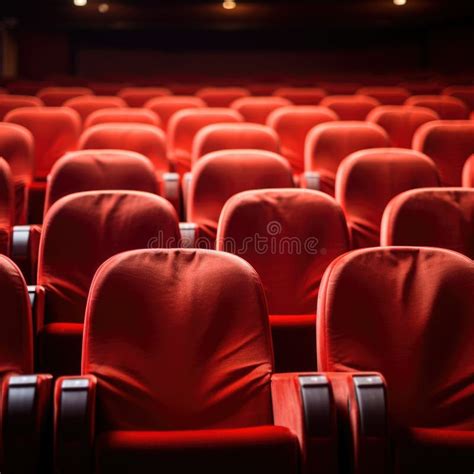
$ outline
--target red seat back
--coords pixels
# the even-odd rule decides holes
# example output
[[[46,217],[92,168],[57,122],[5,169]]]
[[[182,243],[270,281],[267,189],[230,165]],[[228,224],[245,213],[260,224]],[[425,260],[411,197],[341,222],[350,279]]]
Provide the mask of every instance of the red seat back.
[[[251,95],[247,89],[239,87],[206,87],[198,90],[195,95],[206,103],[208,107],[229,107],[234,100]]]
[[[469,107],[471,111],[474,111],[474,86],[452,86],[444,89],[442,94],[454,97],[461,100]]]
[[[7,162],[2,158],[0,156],[0,254],[8,255],[10,254],[11,232],[14,221],[14,194],[13,183],[10,169]]]
[[[334,95],[332,96],[327,96],[322,100],[320,105],[327,107],[336,113],[340,120],[365,120],[370,111],[381,104],[375,99],[371,97],[362,95]]]
[[[107,108],[112,108],[125,107],[126,105],[124,101],[118,97],[112,96],[99,96],[87,95],[85,96],[75,97],[66,101],[63,105],[74,109],[81,117],[82,123],[84,123],[91,113],[95,112],[95,111]]]
[[[16,95],[0,94],[0,121],[2,121],[9,111],[23,107],[39,107],[45,104],[38,98],[33,96],[26,96]]]
[[[172,93],[169,89],[160,87],[127,87],[120,90],[117,95],[124,100],[129,107],[142,107],[150,100],[159,97],[168,96]]]
[[[42,100],[45,105],[51,107],[58,107],[63,105],[69,99],[76,97],[92,94],[92,90],[84,87],[47,87],[42,89],[37,93],[37,97]]]
[[[145,107],[154,112],[161,120],[165,131],[168,127],[169,122],[174,113],[180,110],[191,108],[203,108],[207,106],[203,100],[193,96],[165,96],[152,99],[146,102]]]
[[[464,168],[463,166],[462,185],[465,187],[474,187],[474,154],[472,154],[465,163]]]
[[[261,124],[265,124],[267,119],[271,112],[281,107],[292,105],[290,101],[284,98],[271,96],[265,97],[243,97],[232,102],[231,107],[239,112],[244,118],[246,122],[249,122]]]
[[[408,90],[401,87],[383,86],[371,86],[369,87],[363,87],[358,89],[357,93],[360,94],[370,96],[374,98],[379,101],[383,105],[400,105],[404,104],[406,100],[411,96]]]
[[[410,97],[406,102],[407,105],[423,107],[428,108],[435,111],[441,120],[461,120],[469,118],[469,109],[462,101],[454,97],[439,95],[419,95]]]
[[[105,108],[91,113],[86,120],[84,124],[84,128],[88,128],[94,125],[106,123],[142,123],[161,127],[162,125],[160,118],[151,110],[146,108],[125,108],[122,107],[118,108]]]
[[[326,95],[326,93],[323,89],[314,87],[283,87],[276,89],[272,95],[284,98],[296,105],[304,105],[309,106],[314,105],[318,105],[321,101]]]

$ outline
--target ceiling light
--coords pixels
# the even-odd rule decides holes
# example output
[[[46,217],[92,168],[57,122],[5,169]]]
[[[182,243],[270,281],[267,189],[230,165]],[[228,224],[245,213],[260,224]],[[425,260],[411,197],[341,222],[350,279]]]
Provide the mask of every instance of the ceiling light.
[[[87,4],[87,0],[73,0],[74,5],[79,7],[86,6]]]
[[[237,5],[236,4],[235,0],[224,0],[222,4],[223,8],[229,10],[235,9]]]
[[[407,2],[407,0],[393,0],[393,3],[398,6],[402,6],[406,4]]]
[[[105,3],[101,3],[98,7],[98,11],[101,13],[105,13],[109,11],[110,7],[109,4]]]

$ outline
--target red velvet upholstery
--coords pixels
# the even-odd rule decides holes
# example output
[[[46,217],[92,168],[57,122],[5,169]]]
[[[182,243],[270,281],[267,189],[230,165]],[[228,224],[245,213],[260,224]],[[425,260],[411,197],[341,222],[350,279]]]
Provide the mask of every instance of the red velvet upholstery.
[[[290,101],[296,105],[306,105],[304,106],[318,105],[321,101],[326,95],[326,93],[323,89],[314,87],[283,87],[276,89],[272,95],[284,98]]]
[[[470,109],[472,111],[474,111],[474,86],[452,86],[444,89],[443,94],[457,98],[464,102]]]
[[[127,87],[120,90],[117,95],[124,100],[129,107],[143,107],[150,100],[159,97],[168,96],[172,93],[169,89],[160,87]]]
[[[267,188],[286,188],[293,187],[293,182],[291,170],[287,162],[280,156],[271,152],[256,150],[225,150],[209,154],[198,161],[193,170],[189,194],[188,211],[188,220],[197,224],[204,237],[208,239],[201,243],[206,246],[212,245],[216,236],[218,220],[223,206],[230,197],[242,191]]]
[[[205,126],[196,134],[193,141],[192,156],[192,162],[193,166],[203,156],[214,151],[230,149],[252,149],[265,150],[279,154],[280,148],[279,137],[273,129],[264,125],[248,123],[219,123]]]
[[[12,177],[9,165],[4,159],[0,157],[0,254],[8,255],[10,254],[11,232],[14,221],[14,191]]]
[[[435,111],[441,120],[461,120],[469,118],[469,108],[460,100],[454,97],[439,95],[418,95],[410,97],[406,102],[406,105],[416,106],[428,108]]]
[[[390,144],[388,136],[382,128],[375,124],[355,121],[343,121],[317,125],[309,131],[305,144],[305,170],[318,172],[320,176],[320,189],[324,192],[333,195],[334,191],[336,174],[341,161],[350,154],[363,149],[388,147]]]
[[[308,133],[314,126],[326,122],[334,121],[338,119],[337,115],[332,111],[324,107],[314,106],[288,106],[277,109],[270,114],[267,120],[267,125],[273,128],[277,133],[280,138],[281,146],[281,153],[289,162],[294,172],[300,175],[304,170],[304,152],[305,140]]]
[[[161,119],[164,129],[167,129],[170,119],[174,113],[180,110],[191,108],[203,108],[207,106],[203,100],[193,96],[164,96],[152,99],[146,102],[145,107],[154,112]]]
[[[271,112],[281,107],[292,105],[290,101],[284,98],[271,96],[265,96],[261,97],[243,97],[232,102],[231,107],[239,112],[244,118],[246,122],[249,122],[261,124],[265,124]]]
[[[128,123],[132,122],[137,123],[142,123],[161,127],[162,125],[160,118],[152,110],[145,108],[121,108],[105,108],[91,113],[86,120],[84,124],[84,128],[88,128],[94,125],[106,123]]]
[[[337,256],[349,250],[349,241],[346,223],[341,209],[331,197],[319,192],[300,189],[266,189],[239,193],[229,199],[222,210],[219,221],[216,243],[216,249],[233,253],[245,259],[254,267],[261,278],[265,291],[271,316],[277,372],[305,371],[316,370],[314,337],[317,296],[321,278],[327,265]]]
[[[425,123],[440,119],[435,111],[427,108],[404,105],[395,105],[393,106],[381,106],[374,109],[367,117],[367,121],[374,123],[382,127],[387,133],[390,139],[392,146],[402,148],[411,148],[413,137],[417,129]]]
[[[23,107],[38,107],[43,105],[42,101],[39,98],[32,96],[12,95],[4,94],[0,94],[0,121],[2,121],[9,111]]]
[[[83,87],[47,87],[42,89],[37,93],[37,97],[47,106],[52,107],[57,107],[61,106],[69,99],[76,97],[87,95],[91,95],[93,93],[90,89]]]
[[[383,218],[381,244],[386,245],[416,245],[447,248],[464,254],[474,260],[474,190],[462,188],[429,188],[404,192],[394,198],[386,208]]]
[[[41,238],[38,275],[38,284],[45,287],[45,327],[40,329],[40,364],[56,374],[65,373],[78,374],[80,357],[80,344],[86,299],[92,278],[99,265],[112,255],[127,250],[152,246],[165,247],[175,247],[179,238],[177,217],[170,203],[156,195],[132,191],[96,191],[74,194],[63,198],[54,204],[46,215]],[[65,336],[77,342],[65,343]],[[60,323],[54,327],[50,323]]]
[[[462,185],[465,187],[469,187],[474,188],[474,154],[472,154],[465,163],[464,168],[463,166]]]
[[[121,98],[113,96],[104,96],[84,95],[86,96],[75,97],[66,101],[63,105],[74,109],[81,117],[82,123],[84,124],[89,115],[98,110],[109,108],[114,108],[125,107],[126,103]]]
[[[352,245],[357,248],[374,246],[378,246],[380,241],[380,229],[382,217],[385,207],[393,197],[406,190],[423,187],[439,186],[439,176],[435,165],[426,155],[412,150],[393,148],[384,148],[359,151],[351,154],[340,163],[336,179],[336,198],[344,210],[351,231]]]
[[[357,93],[360,94],[370,96],[376,99],[383,105],[401,105],[411,96],[408,90],[401,87],[397,87],[387,86],[383,87],[379,86],[371,86],[369,87],[363,87],[358,89]]]
[[[233,101],[240,98],[249,96],[250,94],[247,89],[240,87],[207,87],[198,90],[195,95],[204,101],[208,107],[229,107]]]
[[[327,107],[336,113],[340,120],[365,120],[370,111],[381,104],[375,99],[371,97],[362,95],[358,95],[338,95],[328,96],[322,99],[320,105]]]
[[[474,153],[474,122],[465,120],[467,121],[434,121],[421,126],[415,134],[413,141],[413,148],[426,154],[434,161],[440,173],[443,186],[460,186],[462,179],[462,172],[464,164],[470,155]]]
[[[69,153],[55,163],[51,171],[48,182],[45,204],[45,213],[58,200],[67,195],[79,192],[98,190],[133,190],[158,194],[158,186],[154,169],[150,161],[146,157],[135,152],[119,150],[83,150]]]
[[[387,381],[390,419],[395,447],[397,473],[423,472],[426,466],[435,466],[434,472],[450,472],[453,465],[461,472],[470,470],[474,462],[474,413],[473,409],[474,386],[472,382],[474,351],[472,341],[474,334],[472,296],[474,291],[474,263],[464,256],[444,249],[405,247],[386,247],[354,251],[336,259],[328,268],[322,282],[318,304],[317,338],[318,346],[318,362],[321,370],[347,372],[370,369],[381,372]]]
[[[197,108],[180,110],[173,115],[168,125],[168,155],[174,164],[177,171],[183,174],[191,169],[191,159],[193,142],[194,138],[198,131],[207,125],[218,123],[234,123],[243,121],[242,116],[235,110],[228,108]]]
[[[166,138],[164,132],[160,129],[154,126],[140,123],[106,123],[93,126],[85,130],[82,134],[79,141],[78,149],[117,149],[137,152],[147,157],[153,164],[158,174],[170,171],[170,167],[166,153]]]

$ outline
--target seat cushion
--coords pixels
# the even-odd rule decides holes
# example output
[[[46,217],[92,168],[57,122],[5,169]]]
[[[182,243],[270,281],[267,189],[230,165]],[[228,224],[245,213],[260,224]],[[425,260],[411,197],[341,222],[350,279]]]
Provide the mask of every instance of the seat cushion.
[[[273,474],[298,472],[299,459],[297,437],[286,428],[273,426],[262,426],[250,428],[188,431],[161,431],[157,432],[135,431],[111,431],[100,434],[97,441],[96,458],[96,473],[128,474],[134,472],[157,472],[170,473],[203,472],[207,474],[242,474],[270,472]]]

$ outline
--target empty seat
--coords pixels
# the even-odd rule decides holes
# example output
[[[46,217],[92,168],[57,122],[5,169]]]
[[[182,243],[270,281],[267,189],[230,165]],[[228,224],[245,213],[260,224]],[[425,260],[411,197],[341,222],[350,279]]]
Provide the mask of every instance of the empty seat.
[[[129,107],[142,107],[150,100],[159,97],[168,96],[172,93],[169,89],[161,87],[127,87],[120,90],[117,95],[124,100]]]
[[[84,124],[89,115],[95,111],[107,108],[117,108],[126,106],[125,102],[121,98],[113,96],[100,96],[86,95],[67,100],[63,105],[74,109],[81,117],[82,123]]]
[[[4,159],[0,157],[0,254],[6,255],[10,255],[11,243],[11,233],[14,222],[14,192],[12,176],[9,165]]]
[[[403,245],[441,247],[462,253],[474,260],[474,190],[463,188],[424,188],[405,192],[395,197],[386,208],[383,218],[381,241],[382,245]]]
[[[32,96],[20,96],[15,95],[1,94],[0,97],[0,121],[3,121],[4,117],[12,110],[23,107],[38,107],[43,105],[43,102],[39,98]]]
[[[463,166],[462,185],[465,187],[474,187],[474,154],[472,154],[465,163],[464,168]]]
[[[264,125],[248,123],[221,123],[217,124],[208,125],[200,130],[195,136],[193,143],[192,156],[192,162],[193,166],[203,156],[211,152],[216,151],[230,149],[252,149],[265,150],[277,153],[280,151],[279,138],[275,131],[271,128]]]
[[[474,153],[474,123],[471,121],[435,121],[422,125],[415,134],[413,140],[413,148],[426,154],[434,161],[440,173],[442,185],[447,186],[460,186],[462,179],[462,172],[464,164],[470,155]]]
[[[216,249],[233,253],[247,260],[255,269],[262,280],[268,302],[275,354],[275,367],[278,372],[287,372],[316,370],[315,330],[316,308],[319,285],[325,269],[332,260],[349,249],[349,241],[346,223],[341,209],[332,197],[319,192],[300,189],[266,189],[239,193],[229,199],[222,210],[218,226]]]
[[[131,190],[147,192],[155,194],[159,191],[154,168],[150,160],[141,154],[132,151],[116,150],[82,150],[69,153],[55,163],[51,171],[48,181],[45,204],[45,214],[57,200],[67,195],[79,192],[98,190]]]
[[[334,95],[325,97],[319,105],[327,107],[336,113],[340,120],[365,120],[370,111],[381,104],[375,99],[371,97],[362,95]]]
[[[86,120],[84,124],[84,129],[95,125],[105,123],[142,123],[161,127],[161,120],[152,110],[145,108],[105,108],[91,113]]]
[[[321,101],[326,95],[326,93],[323,89],[319,88],[311,87],[281,87],[274,91],[272,95],[284,98],[290,101],[296,105],[304,105],[308,106],[313,105],[318,105]]]
[[[284,188],[293,187],[292,173],[288,163],[280,156],[272,152],[256,150],[225,150],[211,153],[199,160],[193,169],[189,194],[188,209],[188,220],[198,225],[198,233],[202,235],[202,246],[213,248],[217,229],[217,225],[221,211],[227,199],[239,192],[253,189],[272,188]]]
[[[419,95],[410,97],[406,102],[407,105],[424,107],[435,111],[442,120],[460,120],[469,118],[469,109],[462,101],[454,97],[439,95]]]
[[[305,171],[318,173],[319,179],[319,189],[334,196],[335,179],[340,162],[350,154],[356,151],[372,148],[384,148],[390,146],[390,141],[388,136],[381,126],[370,123],[354,121],[322,123],[311,129],[307,135],[305,146]]]
[[[192,158],[192,150],[194,138],[198,131],[207,125],[218,123],[234,123],[243,121],[243,117],[235,110],[228,108],[196,108],[180,110],[173,115],[168,125],[168,156],[173,163],[178,172],[184,173],[190,170]]]
[[[474,111],[474,86],[452,86],[444,89],[442,94],[454,97],[460,100],[464,103],[469,107],[471,111]]]
[[[425,123],[439,119],[438,115],[434,110],[422,107],[418,107],[406,105],[394,105],[392,106],[379,106],[369,113],[367,120],[380,126],[386,131],[391,141],[392,146],[402,148],[411,148],[413,137],[417,129]]]
[[[235,100],[231,105],[231,107],[239,112],[244,118],[246,122],[249,122],[261,124],[265,124],[271,112],[281,107],[292,105],[290,101],[280,97],[269,96],[267,97],[246,97]]]
[[[354,443],[369,468],[360,472],[390,472],[412,474],[427,470],[431,472],[461,472],[469,470],[474,463],[474,414],[472,407],[474,392],[472,362],[474,358],[474,326],[472,296],[474,292],[474,263],[464,256],[448,250],[422,247],[386,247],[358,250],[337,258],[327,269],[321,286],[318,307],[317,332],[318,362],[320,370],[335,372],[350,372],[375,369],[381,373],[386,381],[387,393],[371,378],[356,388],[366,406],[362,426],[355,435]],[[395,463],[382,471],[368,466],[389,448]],[[388,400],[389,412],[384,414],[385,395]],[[381,445],[376,438],[387,441]]]
[[[57,107],[61,106],[69,99],[76,97],[87,95],[91,95],[93,93],[90,89],[83,87],[47,87],[40,90],[37,94],[38,98],[47,106],[53,107]]]
[[[228,107],[237,99],[251,95],[247,89],[239,87],[206,87],[198,90],[195,95],[204,101],[208,107]]]
[[[380,241],[380,229],[382,217],[385,207],[393,197],[406,190],[423,187],[439,186],[439,176],[435,165],[426,155],[412,150],[392,148],[378,149],[364,150],[353,153],[343,160],[338,169],[336,179],[336,198],[344,211],[351,231],[352,245],[357,248],[363,247],[378,246]]]
[[[80,372],[81,340],[85,306],[90,284],[97,268],[112,255],[128,250],[148,247],[159,242],[170,247],[176,247],[179,237],[177,217],[171,204],[162,198],[153,194],[134,191],[92,191],[69,195],[56,202],[46,215],[41,238],[38,274],[38,284],[45,288],[44,324],[39,332],[40,367],[55,374],[76,374]]]
[[[19,80],[17,80],[8,83],[7,89],[9,94],[20,95],[27,95],[31,96],[35,95],[43,88],[47,87],[51,85],[48,81]]]
[[[314,106],[290,106],[279,108],[270,114],[267,120],[267,125],[273,128],[277,133],[280,139],[281,147],[281,154],[287,159],[295,173],[299,174],[304,171],[304,150],[306,137],[309,131],[315,126],[322,123],[334,121],[338,119],[337,115],[332,111],[324,107]]]
[[[386,87],[376,86],[369,87],[363,87],[357,90],[357,94],[360,94],[370,96],[376,99],[383,105],[400,105],[404,104],[406,100],[410,97],[410,93],[407,89],[400,87],[384,86]]]

